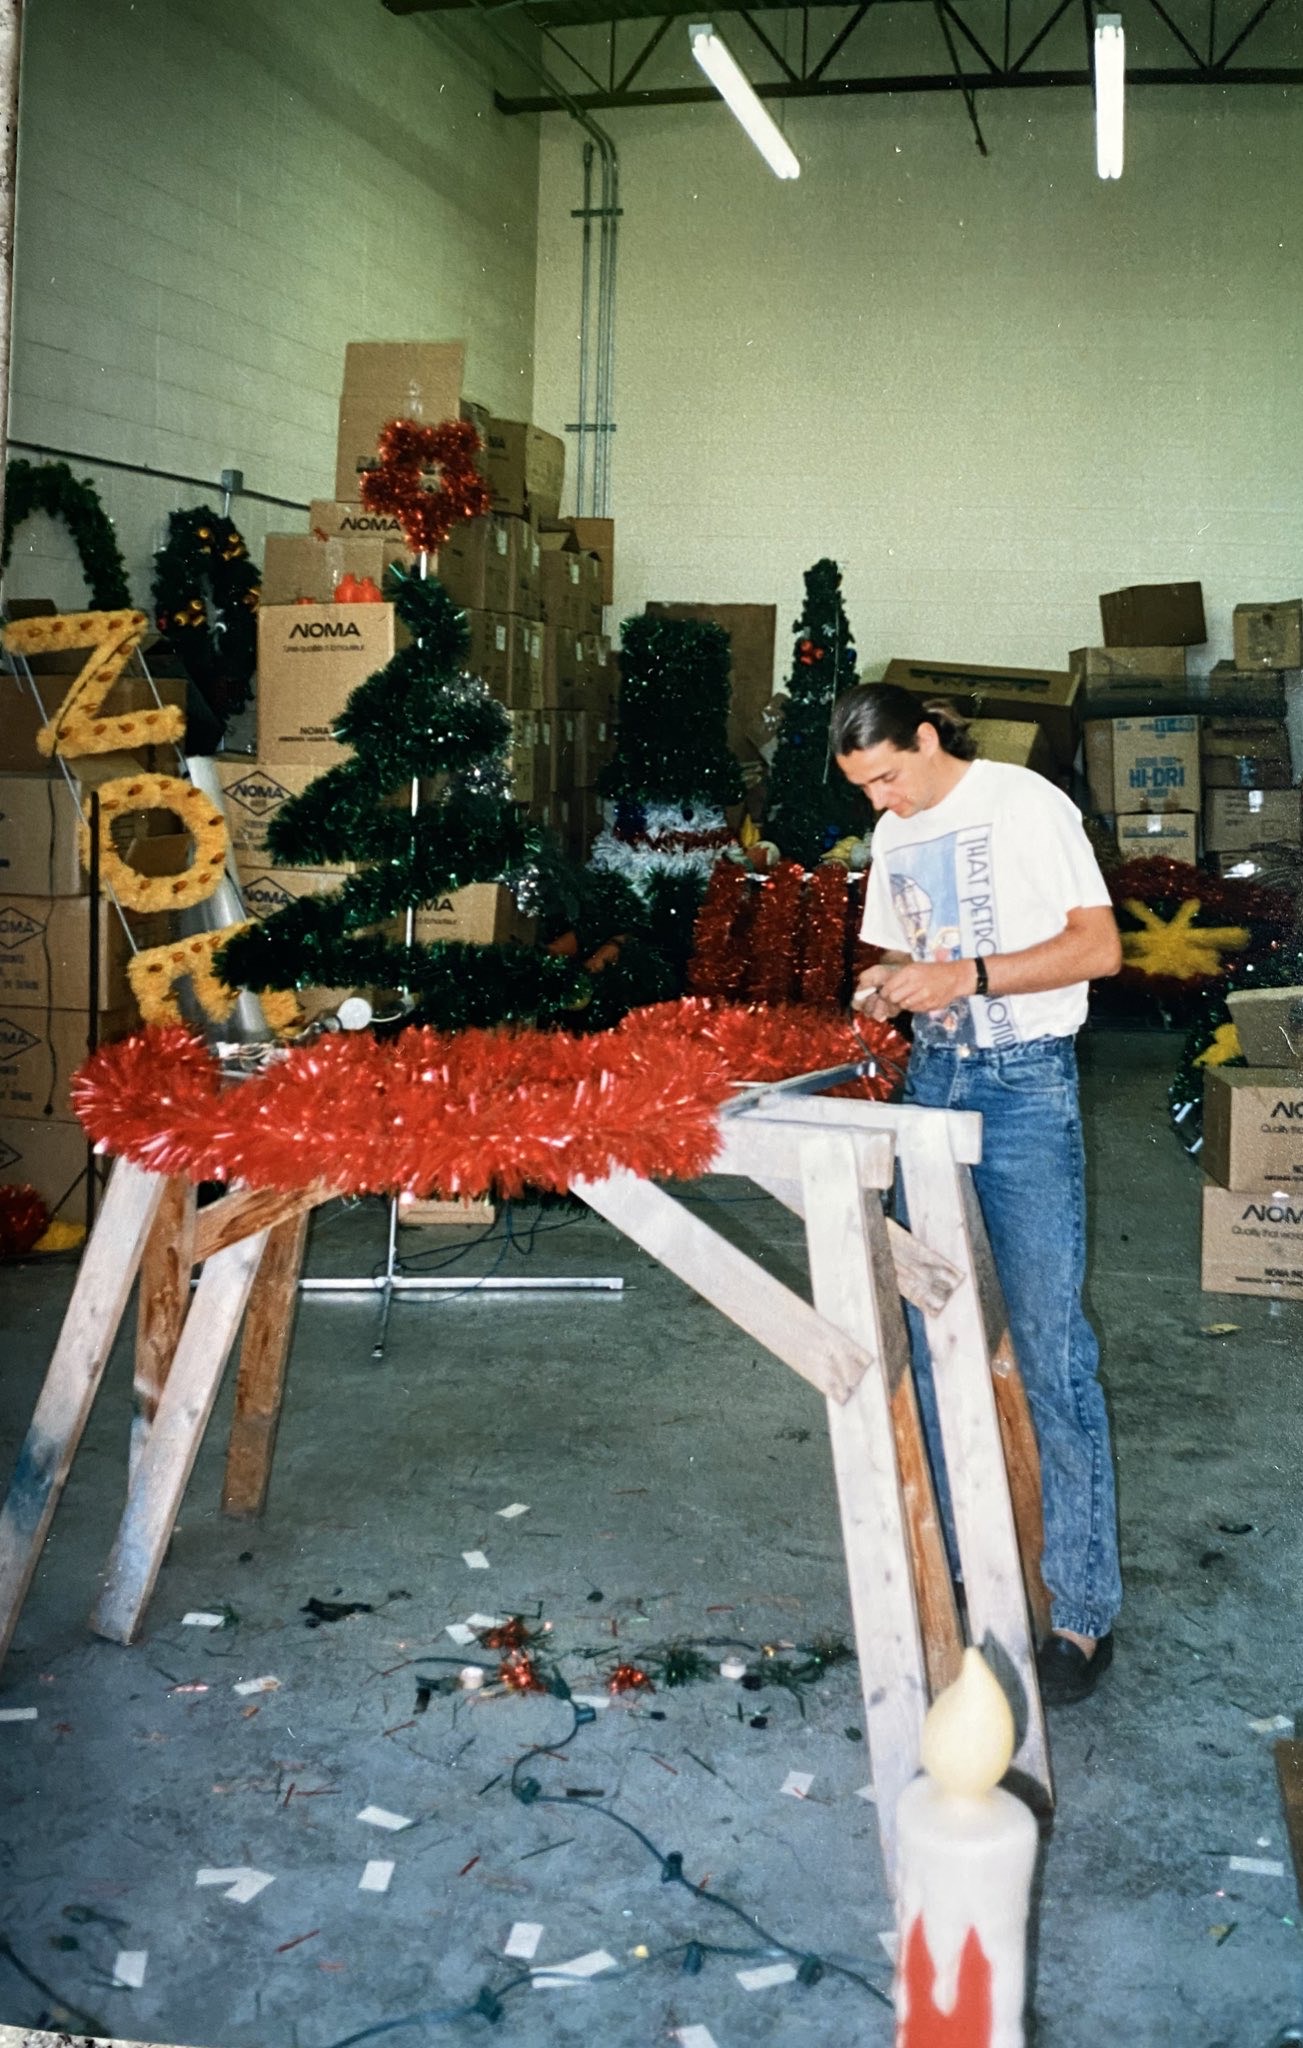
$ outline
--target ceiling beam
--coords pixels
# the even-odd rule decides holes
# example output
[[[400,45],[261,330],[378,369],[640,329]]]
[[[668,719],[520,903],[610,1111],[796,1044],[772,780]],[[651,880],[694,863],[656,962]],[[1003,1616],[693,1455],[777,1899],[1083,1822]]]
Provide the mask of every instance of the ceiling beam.
[[[756,93],[763,99],[791,100],[949,91],[987,92],[1004,90],[1090,87],[1091,72],[1082,70],[1014,71],[962,75],[941,73],[839,79],[812,76],[800,82],[751,80]],[[1184,68],[1128,70],[1127,86],[1303,86],[1303,66],[1225,70]],[[714,87],[684,87],[575,95],[575,104],[590,111],[720,103]],[[516,97],[496,93],[495,106],[503,115],[538,114],[564,110],[561,101],[544,96]]]

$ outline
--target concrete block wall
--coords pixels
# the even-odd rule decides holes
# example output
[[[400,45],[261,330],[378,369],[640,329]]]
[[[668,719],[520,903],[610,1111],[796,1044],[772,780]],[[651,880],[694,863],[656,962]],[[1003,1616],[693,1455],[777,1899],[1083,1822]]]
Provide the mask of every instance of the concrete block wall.
[[[1297,91],[1132,88],[1124,179],[1106,185],[1095,176],[1091,102],[1085,90],[990,94],[979,101],[990,157],[979,157],[957,93],[789,103],[780,117],[804,167],[796,183],[776,181],[723,105],[602,114],[621,152],[622,196],[613,481],[619,617],[654,599],[778,602],[778,675],[785,673],[803,569],[825,552],[842,561],[850,616],[868,673],[894,655],[1065,666],[1069,648],[1100,642],[1097,593],[1128,583],[1197,577],[1205,584],[1213,640],[1198,662],[1229,656],[1231,606],[1303,590],[1303,395],[1296,313],[1303,300],[1303,174]],[[535,414],[555,432],[574,415],[577,172],[566,122],[547,118],[542,156]]]
[[[302,503],[333,492],[336,407],[348,339],[467,338],[469,391],[507,417],[528,417],[532,399],[538,123],[494,114],[488,42],[351,0],[111,0],[44,0],[28,10],[24,39],[10,437],[215,480],[208,491],[81,462],[117,525],[136,600],[149,605],[150,559],[172,508],[220,501],[215,482],[224,467],[240,468],[250,489]],[[87,601],[74,553],[62,530],[38,517],[20,530],[5,587],[11,595],[48,594],[67,607]],[[302,530],[306,515],[244,499],[232,511],[256,556],[266,530]]]

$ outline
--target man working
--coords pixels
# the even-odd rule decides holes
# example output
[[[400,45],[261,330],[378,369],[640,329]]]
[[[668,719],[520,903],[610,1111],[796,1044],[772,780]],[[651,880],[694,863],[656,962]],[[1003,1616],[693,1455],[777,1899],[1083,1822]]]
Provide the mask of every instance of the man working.
[[[982,1162],[973,1175],[1002,1287],[1039,1444],[1044,1508],[1043,1574],[1052,1598],[1052,1633],[1037,1655],[1045,1703],[1063,1706],[1087,1697],[1112,1661],[1112,1624],[1121,1602],[1113,1472],[1106,1409],[1097,1377],[1098,1344],[1080,1302],[1085,1266],[1085,1188],[1074,1037],[1086,1017],[1088,982],[1118,972],[1122,951],[1109,896],[1074,805],[1042,776],[1015,766],[975,759],[972,737],[953,710],[890,686],[858,685],[834,704],[830,738],[840,769],[879,810],[861,937],[887,951],[858,981],[855,1006],[882,1020],[904,1009],[916,1014],[905,1100],[913,1104],[980,1111],[983,1121]],[[939,1428],[922,1318],[910,1311],[921,1410],[938,1467]]]

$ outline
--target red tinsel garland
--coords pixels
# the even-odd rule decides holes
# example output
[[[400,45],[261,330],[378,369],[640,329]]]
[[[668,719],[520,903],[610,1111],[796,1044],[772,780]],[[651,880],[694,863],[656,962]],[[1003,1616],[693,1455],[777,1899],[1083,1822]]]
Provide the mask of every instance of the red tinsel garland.
[[[490,488],[473,463],[482,443],[471,422],[451,419],[433,427],[411,419],[395,419],[382,428],[378,444],[381,465],[361,478],[361,500],[368,510],[400,518],[409,548],[415,551],[435,551],[448,537],[457,523],[488,513],[493,499]],[[422,473],[436,464],[442,472],[440,488],[432,491],[424,486]]]
[[[740,941],[740,928],[749,918],[757,885],[754,871],[730,859],[721,860],[713,870],[695,922],[692,955],[688,968],[688,988],[695,995],[728,998],[738,995],[746,968],[746,952]]]
[[[415,1028],[384,1042],[365,1035],[329,1037],[296,1049],[254,1077],[230,1084],[205,1046],[180,1026],[152,1030],[102,1048],[86,1062],[73,1084],[76,1112],[100,1150],[130,1158],[142,1168],[195,1180],[237,1181],[252,1188],[300,1189],[326,1177],[337,1192],[518,1196],[528,1189],[558,1190],[623,1169],[655,1179],[694,1178],[707,1170],[718,1146],[717,1113],[738,1080],[768,1080],[861,1057],[862,1048],[845,1020],[799,1011],[724,1010],[686,1001],[632,1013],[616,1031],[582,1038],[532,1031],[469,1031],[453,1036]],[[901,1041],[881,1026],[877,1030],[888,1058]]]
[[[685,1034],[716,1047],[735,1081],[772,1082],[791,1075],[861,1061],[866,1045],[891,1069],[904,1069],[910,1045],[893,1026],[860,1018],[856,1032],[841,1011],[791,1003],[754,1008],[697,997],[648,1007],[631,1014],[616,1030],[635,1033],[648,1047],[654,1038],[680,1038]],[[833,1092],[867,1099],[884,1100],[892,1091],[885,1078],[864,1077]]]
[[[783,860],[770,873],[762,886],[749,938],[743,991],[750,1000],[772,1004],[787,1001],[794,991],[799,926],[806,873],[798,862]]]
[[[824,863],[813,872],[806,883],[801,924],[798,993],[801,1002],[833,1007],[842,1000],[846,971],[846,913],[848,870],[839,863]]]

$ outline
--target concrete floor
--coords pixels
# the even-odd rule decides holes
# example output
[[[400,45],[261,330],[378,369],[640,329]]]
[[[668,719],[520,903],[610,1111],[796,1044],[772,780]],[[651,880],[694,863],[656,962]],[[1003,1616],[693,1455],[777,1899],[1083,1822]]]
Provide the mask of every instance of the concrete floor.
[[[578,1801],[522,1806],[502,1776],[525,1747],[564,1735],[569,1711],[555,1699],[435,1697],[413,1713],[422,1654],[458,1656],[442,1628],[472,1612],[539,1612],[553,1624],[549,1647],[577,1691],[622,1653],[685,1636],[800,1641],[848,1630],[847,1600],[821,1405],[811,1391],[598,1221],[549,1214],[533,1243],[537,1271],[625,1275],[624,1297],[408,1300],[395,1309],[387,1361],[372,1362],[373,1304],[315,1300],[301,1312],[270,1510],[260,1525],[224,1523],[217,1511],[226,1406],[210,1431],[140,1645],[127,1650],[91,1638],[84,1620],[120,1507],[130,1359],[119,1345],[5,1671],[0,1707],[38,1707],[39,1719],[0,1724],[0,1757],[9,1798],[0,1859],[0,2022],[90,2025],[142,2041],[325,2048],[377,2023],[457,2008],[522,1972],[502,1955],[513,1922],[542,1922],[539,1964],[605,1949],[621,1967],[579,1987],[509,1993],[498,2035],[522,2043],[660,2044],[695,2023],[721,2047],[866,2048],[892,2039],[887,2010],[846,1976],[747,1992],[734,1972],[766,1958],[710,1955],[699,1975],[682,1972],[683,1943],[754,1944],[745,1927],[669,1886],[634,1838]],[[1035,2000],[1040,2048],[1094,2048],[1103,2040],[1186,2048],[1261,2048],[1300,2012],[1300,1919],[1263,1720],[1303,1705],[1296,1590],[1303,1564],[1297,1383],[1303,1310],[1197,1292],[1197,1173],[1167,1134],[1163,1096],[1177,1039],[1103,1032],[1084,1046],[1094,1225],[1091,1289],[1116,1421],[1128,1598],[1114,1671],[1095,1701],[1051,1718],[1060,1810],[1043,1869]],[[592,1790],[781,1939],[888,1987],[887,1926],[854,1667],[846,1667],[797,1703],[783,1691],[743,1696],[719,1679],[602,1712],[565,1753],[530,1764],[547,1791]],[[0,1274],[5,1464],[29,1416],[71,1278],[67,1267],[30,1264]],[[698,1190],[719,1226],[794,1273],[800,1241],[792,1221],[733,1181]],[[312,1269],[354,1272],[383,1255],[383,1209],[372,1203],[319,1221]],[[257,1867],[275,1880],[248,1905],[194,1885],[199,1867]],[[299,1609],[310,1596],[371,1601],[377,1611],[311,1630]],[[121,1949],[149,1951],[143,1989],[112,1988],[113,1960]],[[179,1625],[186,1610],[231,1606],[239,1623],[215,1634]],[[485,2021],[426,2022],[401,2037],[483,2038]],[[415,1821],[388,1834],[355,1818],[371,1802]],[[387,1894],[358,1890],[364,1863],[395,1861]],[[1281,1877],[1231,1873],[1233,1855],[1282,1861]],[[237,1696],[234,1682],[269,1673],[282,1681],[274,1695]],[[466,1258],[466,1274],[518,1255],[493,1244]],[[790,1769],[814,1774],[806,1800],[780,1795]]]

